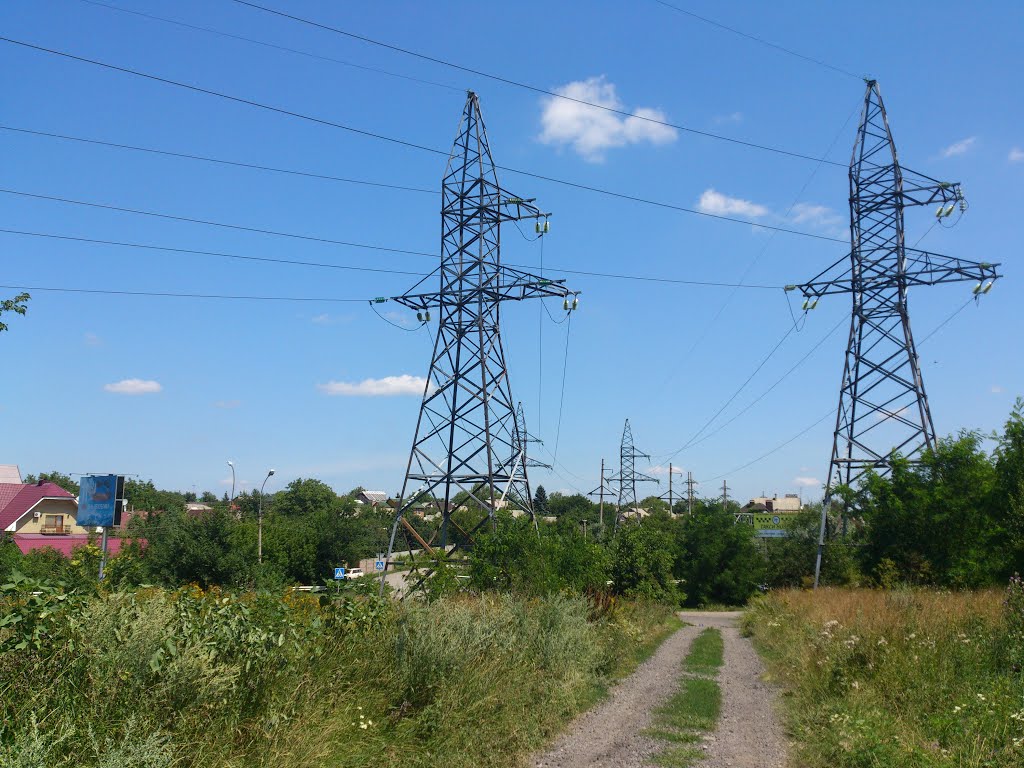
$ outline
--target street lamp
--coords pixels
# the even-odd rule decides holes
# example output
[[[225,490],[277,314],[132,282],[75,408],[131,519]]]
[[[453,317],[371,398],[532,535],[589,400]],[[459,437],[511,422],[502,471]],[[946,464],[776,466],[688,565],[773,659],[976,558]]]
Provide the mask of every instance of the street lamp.
[[[235,467],[232,461],[228,459],[227,464],[231,468],[232,474],[232,487],[230,501],[234,501],[233,500],[235,493]]]
[[[264,488],[269,478],[275,474],[275,469],[270,469],[261,486],[260,495],[258,505],[258,562],[262,564],[262,508]]]

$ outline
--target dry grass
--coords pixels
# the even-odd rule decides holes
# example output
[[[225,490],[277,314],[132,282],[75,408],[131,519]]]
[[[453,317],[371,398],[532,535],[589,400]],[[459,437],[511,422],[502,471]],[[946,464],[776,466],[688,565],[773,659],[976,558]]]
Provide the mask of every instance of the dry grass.
[[[868,766],[941,766],[1007,768],[1024,765],[1024,676],[1008,662],[1008,638],[1001,591],[951,593],[920,590],[895,591],[824,589],[817,592],[776,592],[753,606],[744,623],[767,658],[771,672],[788,689],[790,727],[801,747],[797,757],[800,766],[838,768]]]

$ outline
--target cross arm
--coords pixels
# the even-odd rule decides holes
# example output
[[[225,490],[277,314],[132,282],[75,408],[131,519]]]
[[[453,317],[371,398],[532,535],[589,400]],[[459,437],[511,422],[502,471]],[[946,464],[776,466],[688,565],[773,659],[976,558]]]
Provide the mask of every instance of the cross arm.
[[[564,298],[578,295],[579,291],[572,291],[566,287],[564,279],[552,280],[507,267],[501,267],[498,279],[490,282],[473,291],[474,295],[479,292],[481,300],[495,302],[514,300],[518,301],[535,298]],[[413,310],[424,310],[442,305],[442,291],[432,291],[423,293],[408,293],[389,299]],[[445,293],[445,303],[451,303],[450,293]]]
[[[851,292],[857,290],[874,291],[898,286],[931,285],[956,282],[975,281],[980,284],[993,281],[1002,276],[998,272],[999,263],[976,262],[915,249],[907,248],[906,253],[905,269],[900,272],[881,271],[877,272],[864,268],[858,278],[854,280],[849,256],[845,256],[804,284],[786,286],[786,291],[799,290],[805,298],[812,301],[826,295]]]
[[[908,169],[901,169],[903,182],[902,189],[902,201],[905,206],[956,203],[966,205],[961,186],[959,182],[943,182]]]

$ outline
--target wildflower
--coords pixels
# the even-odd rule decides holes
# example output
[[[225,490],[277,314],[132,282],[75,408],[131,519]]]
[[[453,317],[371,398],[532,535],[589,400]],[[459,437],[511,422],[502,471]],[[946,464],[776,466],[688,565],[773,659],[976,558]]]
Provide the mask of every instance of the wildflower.
[[[361,722],[360,724],[360,728],[365,730],[366,728],[367,730],[368,726],[366,722]]]
[[[851,683],[851,687],[855,690],[859,690],[859,683],[858,681],[854,681]]]
[[[881,636],[877,642],[878,647],[879,646],[883,646],[887,645],[887,642],[884,636]]]
[[[958,705],[954,707],[953,712],[954,714],[959,713],[962,709],[962,707]]]
[[[976,695],[979,700],[984,702],[986,699],[984,695],[980,693],[976,694]]]

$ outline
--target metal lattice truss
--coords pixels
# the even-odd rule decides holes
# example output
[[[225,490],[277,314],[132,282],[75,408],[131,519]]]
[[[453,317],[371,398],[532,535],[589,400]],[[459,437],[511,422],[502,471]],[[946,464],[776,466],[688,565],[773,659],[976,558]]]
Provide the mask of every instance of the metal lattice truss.
[[[629,419],[626,419],[620,447],[620,463],[619,472],[608,479],[618,485],[618,511],[616,519],[616,528],[623,518],[636,516],[638,503],[636,485],[642,482],[649,482],[660,483],[657,479],[636,471],[635,464],[637,458],[650,459],[650,455],[639,450],[635,447]]]
[[[851,253],[807,283],[787,289],[799,289],[805,297],[804,309],[813,308],[821,296],[848,292],[852,298],[852,315],[823,511],[821,541],[823,545],[826,512],[833,489],[838,485],[852,486],[868,472],[889,473],[895,455],[914,460],[935,443],[935,433],[909,320],[906,290],[911,286],[976,281],[975,295],[981,295],[983,283],[998,278],[997,264],[970,261],[909,248],[905,245],[904,208],[938,204],[937,216],[948,215],[954,205],[967,209],[959,184],[939,181],[900,167],[877,82],[869,79],[849,173],[850,193]]]
[[[464,547],[484,524],[494,519],[495,510],[506,506],[533,515],[522,426],[517,420],[500,333],[500,303],[506,301],[545,297],[563,298],[572,294],[562,280],[548,280],[500,265],[501,224],[525,219],[546,220],[548,216],[529,200],[509,195],[498,183],[477,96],[470,91],[442,183],[442,242],[440,267],[410,291],[391,300],[415,310],[437,309],[439,323],[426,385],[389,548],[389,561],[400,522],[411,535],[412,527],[404,518],[414,504],[424,504],[441,515],[440,552],[448,552],[449,524],[459,529],[453,548]],[[464,491],[463,511],[476,520],[460,528],[451,518],[454,498]],[[415,292],[428,280],[440,278],[438,291]],[[421,548],[434,555],[433,545],[413,536]]]
[[[908,287],[974,280],[980,284],[999,277],[996,264],[970,261],[905,247],[904,208],[911,206],[964,204],[960,184],[939,181],[900,167],[877,82],[869,80],[850,169],[851,253],[798,289],[806,296],[805,307],[813,306],[821,296],[848,292],[852,297],[852,314],[827,489],[855,483],[868,470],[887,472],[896,453],[912,459],[934,444],[935,434],[910,325],[907,304]]]
[[[516,440],[513,447],[513,460],[519,460],[525,463],[527,468],[538,468],[551,469],[552,465],[538,460],[530,456],[528,448],[529,444],[535,444],[539,445],[544,442],[528,433],[522,402],[519,401],[516,412],[516,421],[517,425]]]

